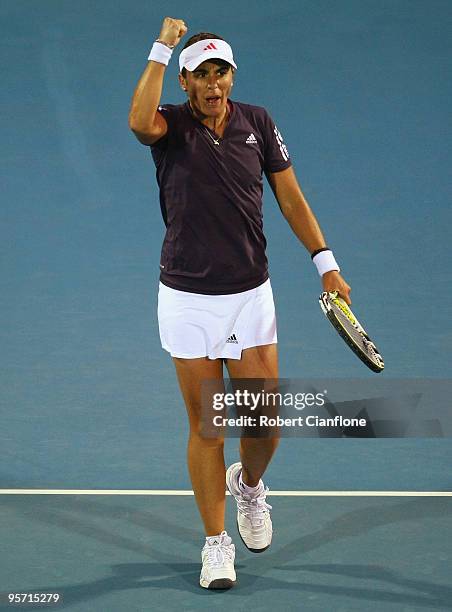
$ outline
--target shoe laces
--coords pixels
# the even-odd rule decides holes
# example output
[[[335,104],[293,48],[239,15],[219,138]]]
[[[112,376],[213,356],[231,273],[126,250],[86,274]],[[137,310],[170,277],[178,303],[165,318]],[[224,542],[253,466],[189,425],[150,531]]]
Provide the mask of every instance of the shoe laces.
[[[238,510],[248,518],[249,518],[253,526],[259,526],[264,521],[265,513],[272,509],[272,506],[265,501],[266,495],[269,490],[267,486],[262,492],[255,496],[251,496],[245,493],[241,493],[241,495],[238,499]]]
[[[234,557],[230,539],[225,530],[219,536],[208,538],[212,541],[206,543],[205,549],[207,553],[208,561],[210,566],[223,566],[226,561],[233,561]]]

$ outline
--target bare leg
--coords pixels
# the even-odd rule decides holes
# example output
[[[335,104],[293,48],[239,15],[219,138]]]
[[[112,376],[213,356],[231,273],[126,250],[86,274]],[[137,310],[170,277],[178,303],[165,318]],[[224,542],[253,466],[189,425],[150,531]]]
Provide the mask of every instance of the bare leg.
[[[225,509],[225,481],[224,438],[203,438],[200,434],[201,404],[201,382],[206,379],[223,379],[223,359],[211,360],[206,358],[192,359],[173,358],[175,365],[180,387],[184,398],[189,419],[190,429],[187,452],[188,467],[197,505],[204,524],[206,536],[216,535],[224,531]]]
[[[242,360],[227,359],[226,364],[231,378],[278,378],[278,363],[277,344],[271,344],[245,349],[242,353]],[[240,445],[240,454],[242,465],[242,478],[244,483],[251,487],[257,486],[269,463],[279,443],[279,437],[272,438],[241,438]]]

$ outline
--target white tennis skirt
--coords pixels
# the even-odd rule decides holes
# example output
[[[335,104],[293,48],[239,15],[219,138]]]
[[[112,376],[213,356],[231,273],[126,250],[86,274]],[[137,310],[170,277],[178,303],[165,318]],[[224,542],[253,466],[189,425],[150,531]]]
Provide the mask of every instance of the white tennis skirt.
[[[223,358],[240,359],[242,350],[256,346],[277,343],[276,319],[272,289],[269,279],[261,285],[251,290],[229,295],[206,295],[176,290],[159,282],[158,305],[158,314],[159,330],[162,347],[174,357],[187,358],[197,358],[206,357],[210,359]]]

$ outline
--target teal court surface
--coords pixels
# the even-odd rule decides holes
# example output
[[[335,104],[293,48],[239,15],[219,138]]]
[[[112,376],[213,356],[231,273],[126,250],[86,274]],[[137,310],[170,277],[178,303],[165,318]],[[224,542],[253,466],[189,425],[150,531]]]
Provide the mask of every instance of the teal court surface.
[[[9,605],[8,593],[57,593],[62,597],[54,609],[82,612],[122,612],[224,610],[331,612],[441,612],[452,609],[452,447],[450,438],[330,439],[284,439],[265,475],[275,532],[272,548],[256,556],[244,549],[236,531],[233,499],[227,498],[227,528],[236,546],[237,587],[227,592],[206,592],[198,586],[203,534],[186,467],[187,419],[170,357],[160,347],[156,310],[160,252],[164,231],[151,152],[134,138],[127,121],[132,94],[165,15],[186,20],[190,34],[209,29],[231,42],[237,62],[233,99],[267,108],[283,136],[300,184],[352,289],[353,308],[385,357],[385,371],[377,376],[401,380],[450,379],[451,309],[452,297],[450,143],[452,4],[449,0],[315,0],[205,2],[172,0],[160,5],[146,0],[3,0],[0,7],[1,61],[0,332],[0,611],[51,609],[34,603]],[[278,322],[280,377],[349,379],[373,377],[334,333],[317,305],[321,284],[308,255],[291,232],[267,184],[262,208]],[[177,51],[166,72],[162,102],[180,104],[186,99],[178,84]],[[237,461],[237,440],[227,440],[227,464]]]
[[[192,496],[102,495],[18,495],[1,496],[2,539],[2,558],[9,560],[2,568],[2,582],[12,592],[58,593],[62,597],[58,609],[87,611],[110,610],[221,610],[226,606],[234,610],[268,610],[279,609],[319,611],[378,611],[451,610],[452,590],[450,581],[452,504],[448,497],[376,496],[269,496],[274,509],[275,536],[272,547],[262,554],[253,554],[245,550],[235,530],[232,499],[228,499],[228,529],[236,544],[237,587],[226,592],[206,591],[198,586],[201,533]],[[29,604],[19,609],[39,609]],[[1,611],[15,608],[2,606]]]

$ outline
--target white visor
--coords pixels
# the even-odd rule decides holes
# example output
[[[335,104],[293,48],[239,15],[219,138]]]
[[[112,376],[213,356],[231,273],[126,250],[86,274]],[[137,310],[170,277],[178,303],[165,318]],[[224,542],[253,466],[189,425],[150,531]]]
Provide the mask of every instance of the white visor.
[[[179,66],[181,72],[184,67],[191,72],[195,70],[202,62],[214,59],[221,59],[229,63],[235,68],[237,68],[233,58],[232,49],[228,43],[219,39],[205,39],[191,45],[182,51],[179,57]]]

